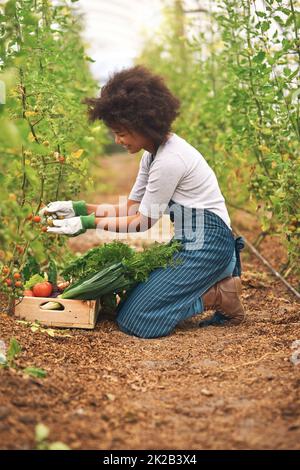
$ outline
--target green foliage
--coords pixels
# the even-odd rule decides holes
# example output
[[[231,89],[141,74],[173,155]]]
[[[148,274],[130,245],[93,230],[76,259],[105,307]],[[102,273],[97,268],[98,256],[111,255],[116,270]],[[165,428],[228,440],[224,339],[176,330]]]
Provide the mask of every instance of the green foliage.
[[[7,361],[6,365],[9,367],[15,367],[15,362],[14,362],[16,357],[21,351],[21,347],[17,340],[14,338],[13,337],[10,341],[10,343],[7,352]]]
[[[184,137],[203,154],[216,173],[228,205],[243,207],[258,214],[263,230],[280,235],[288,250],[290,267],[299,271],[300,223],[300,144],[300,59],[299,42],[300,38],[299,3],[293,1],[268,0],[261,9],[261,2],[246,0],[219,0],[208,2],[209,7],[206,13],[198,13],[191,16],[183,14],[182,2],[174,1],[165,11],[165,21],[162,30],[149,38],[137,63],[143,63],[164,76],[169,86],[182,102],[181,115],[175,123],[174,130]]]
[[[28,254],[26,262],[22,270],[22,274],[25,281],[29,281],[29,280],[33,275],[37,275],[40,274],[40,267],[38,263],[34,257],[32,255]],[[25,288],[29,288],[31,287],[27,287]]]
[[[38,321],[32,322],[21,320],[16,320],[16,323],[23,325],[28,328],[34,333],[39,333],[49,335],[49,336],[54,338],[55,337],[73,337],[67,333],[70,330],[61,330],[57,328],[54,329],[50,328],[42,327]]]
[[[48,277],[48,281],[53,284],[52,285],[56,286],[57,284],[57,278],[58,274],[57,271],[57,267],[56,263],[54,259],[50,259],[47,271]]]
[[[47,374],[45,370],[37,368],[33,366],[29,366],[23,369],[21,369],[16,365],[15,360],[22,350],[21,346],[18,341],[14,338],[12,338],[8,348],[6,354],[1,353],[0,358],[0,367],[7,369],[9,368],[18,369],[22,370],[23,374],[38,378],[45,378]]]
[[[156,242],[142,252],[126,251],[126,247],[122,250],[122,243],[114,244],[106,244],[106,246],[97,249],[107,261],[101,268],[94,266],[92,270],[88,265],[88,275],[84,276],[80,265],[80,279],[70,285],[60,297],[67,299],[71,299],[93,300],[102,297],[109,308],[115,305],[115,294],[118,294],[122,298],[125,292],[134,287],[137,283],[146,281],[153,270],[170,266],[175,266],[181,262],[180,257],[176,256],[182,246],[179,241],[173,241],[168,244],[160,244]],[[100,263],[101,258],[95,251],[92,256],[99,259]],[[124,256],[124,250],[125,249],[127,256]],[[109,263],[109,257],[111,257],[111,261]]]
[[[67,280],[72,280],[72,284],[90,275],[93,275],[103,268],[133,257],[135,252],[130,246],[119,241],[114,241],[110,243],[105,243],[101,246],[91,249],[68,265],[61,273],[62,277]]]
[[[43,204],[60,199],[74,199],[89,181],[88,174],[88,160],[100,151],[107,139],[104,127],[89,125],[85,108],[81,100],[96,93],[98,87],[89,70],[89,64],[80,35],[82,24],[80,14],[72,12],[74,7],[66,2],[55,2],[39,0],[0,1],[0,81],[6,84],[6,102],[0,105],[0,233],[1,257],[4,263],[21,270],[31,254],[39,264],[49,260],[49,256],[63,260],[67,251],[63,237],[52,236],[42,231],[40,223],[33,221],[32,216],[36,215]],[[24,274],[25,281],[34,273],[27,264]]]
[[[23,373],[32,377],[40,378],[44,378],[47,376],[47,372],[45,370],[30,366],[23,369]]]

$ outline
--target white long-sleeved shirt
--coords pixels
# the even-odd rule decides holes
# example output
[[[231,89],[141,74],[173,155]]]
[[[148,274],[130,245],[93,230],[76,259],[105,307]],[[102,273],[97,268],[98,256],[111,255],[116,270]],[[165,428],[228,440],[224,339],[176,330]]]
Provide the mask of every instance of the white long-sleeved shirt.
[[[176,134],[172,133],[168,140],[159,147],[155,156],[145,150],[142,156],[139,171],[134,185],[128,198],[140,202],[139,211],[142,215],[156,219],[167,211],[170,200],[189,208],[207,209],[216,214],[231,228],[231,221],[215,173],[198,150]]]

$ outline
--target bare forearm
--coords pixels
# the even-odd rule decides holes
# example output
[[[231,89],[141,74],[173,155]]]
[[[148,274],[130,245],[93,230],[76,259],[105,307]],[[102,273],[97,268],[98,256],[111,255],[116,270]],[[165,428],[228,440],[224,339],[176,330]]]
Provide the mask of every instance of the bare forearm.
[[[143,232],[151,228],[156,221],[156,220],[146,217],[139,213],[130,216],[118,217],[105,217],[95,218],[95,227],[100,229],[109,231],[127,233],[134,233]]]
[[[119,217],[119,215],[122,210],[124,211],[124,208],[121,209],[119,205],[107,204],[87,204],[87,210],[88,214],[90,214],[94,213],[97,217]],[[126,215],[126,212],[124,212],[124,215]]]
[[[87,204],[87,213],[90,214],[94,213],[97,218],[103,218],[124,217],[138,214],[139,202],[126,199],[123,203],[117,204]]]
[[[114,217],[96,217],[95,220],[96,224],[96,228],[109,231],[127,233],[135,233],[141,231],[141,222],[139,216],[133,215],[134,216]]]

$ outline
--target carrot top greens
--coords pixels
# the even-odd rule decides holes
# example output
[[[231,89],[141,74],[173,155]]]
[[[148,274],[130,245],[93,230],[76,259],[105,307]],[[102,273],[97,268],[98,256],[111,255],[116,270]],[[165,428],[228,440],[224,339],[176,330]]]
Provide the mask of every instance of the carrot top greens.
[[[70,280],[72,284],[62,293],[62,298],[73,298],[85,300],[94,300],[103,296],[115,296],[117,293],[122,295],[126,291],[134,287],[137,283],[146,281],[152,271],[159,268],[174,267],[181,262],[180,258],[175,256],[179,251],[182,245],[179,241],[173,240],[167,244],[163,244],[155,243],[141,252],[137,252],[124,243],[117,241],[89,250],[86,254],[74,261],[61,273],[64,278]]]

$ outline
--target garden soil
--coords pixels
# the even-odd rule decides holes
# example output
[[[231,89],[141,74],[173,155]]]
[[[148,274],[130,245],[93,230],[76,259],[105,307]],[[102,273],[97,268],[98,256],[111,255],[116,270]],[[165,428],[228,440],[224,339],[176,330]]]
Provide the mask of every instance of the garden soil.
[[[50,428],[49,442],[60,441],[75,449],[300,449],[300,305],[292,294],[248,251],[242,251],[243,277],[243,301],[248,314],[246,322],[242,326],[198,328],[199,321],[207,316],[196,316],[181,323],[170,336],[157,339],[141,339],[121,333],[112,317],[101,314],[95,330],[72,330],[56,331],[54,338],[41,331],[34,332],[5,313],[0,314],[0,338],[8,344],[11,337],[17,338],[23,349],[16,362],[18,370],[0,369],[0,449],[36,449],[35,426],[40,422]],[[110,174],[110,186],[95,188],[94,199],[89,198],[90,202],[117,202],[116,194],[128,194],[138,167],[138,159],[124,154],[118,154],[101,160],[101,171]],[[285,253],[277,238],[266,237],[259,246],[261,253],[279,270],[286,261]],[[254,241],[260,230],[254,217],[241,211],[231,211],[234,225],[248,240]],[[100,243],[88,234],[70,240],[70,248],[81,252]],[[43,379],[25,377],[21,368],[35,366],[47,370],[47,377]],[[130,243],[140,249],[146,241],[137,236]],[[297,279],[289,275],[288,280],[297,286]],[[107,241],[103,233],[100,242]]]

